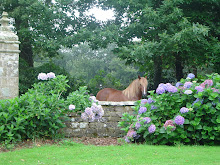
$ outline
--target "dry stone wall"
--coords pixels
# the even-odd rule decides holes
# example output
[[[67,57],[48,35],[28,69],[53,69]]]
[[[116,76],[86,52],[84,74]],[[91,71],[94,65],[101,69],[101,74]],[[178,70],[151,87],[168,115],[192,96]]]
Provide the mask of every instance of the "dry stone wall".
[[[18,62],[19,60],[19,45],[18,36],[11,31],[9,25],[9,21],[7,12],[3,12],[2,17],[0,20],[1,25],[0,28],[0,99],[9,99],[18,96],[19,86]]]
[[[100,101],[99,104],[100,106],[101,104],[104,111],[104,115],[100,121],[96,121],[92,122],[82,120],[81,117],[80,113],[73,113],[69,115],[70,119],[70,122],[66,123],[67,127],[62,130],[65,132],[66,137],[81,137],[85,136],[90,137],[121,137],[125,135],[123,133],[118,126],[118,122],[121,121],[122,114],[126,112],[130,113],[128,114],[133,114],[133,111],[132,106],[134,106],[134,102],[108,102]]]

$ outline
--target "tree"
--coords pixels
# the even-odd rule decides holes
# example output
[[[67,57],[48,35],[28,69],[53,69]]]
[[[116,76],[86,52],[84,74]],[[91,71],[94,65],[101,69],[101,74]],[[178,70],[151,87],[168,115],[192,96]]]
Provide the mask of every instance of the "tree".
[[[89,1],[58,0],[54,1],[50,0],[18,0],[0,0],[1,4],[0,11],[1,14],[3,10],[9,13],[9,16],[15,18],[15,30],[18,36],[21,43],[20,48],[21,51],[20,56],[22,58],[26,61],[29,67],[33,67],[33,60],[34,54],[40,55],[43,57],[54,57],[62,45],[70,47],[75,44],[83,41],[88,35],[90,30],[95,28],[99,24],[95,22],[94,18],[90,18],[85,15],[84,11],[90,8],[95,2],[93,3]],[[87,30],[84,28],[87,27]]]
[[[118,47],[115,51],[121,59],[126,59],[127,63],[134,63],[147,72],[148,68],[154,66],[154,89],[162,80],[162,72],[164,68],[175,68],[176,78],[178,80],[183,77],[183,68],[186,66],[193,68],[207,64],[212,58],[214,66],[219,62],[219,58],[217,52],[219,52],[219,40],[215,38],[219,35],[219,31],[213,30],[218,24],[209,22],[217,21],[217,9],[219,9],[219,2],[214,0],[209,3],[208,1],[196,1],[176,0],[172,1],[168,0],[144,1],[140,0],[136,1],[131,1],[125,0],[121,1],[109,0],[105,0],[101,1],[101,5],[106,7],[113,8],[116,13],[116,20],[112,23],[110,22],[104,29],[104,31],[113,31],[112,35],[106,34],[106,36],[112,40],[108,42],[117,42]],[[194,22],[197,15],[193,15],[189,18],[190,13],[187,12],[188,8],[189,7],[193,14],[193,7],[195,4],[206,5],[206,11],[198,11],[204,14],[208,10],[210,15],[206,21],[210,23],[199,22]],[[134,41],[134,37],[141,40],[140,42]],[[208,7],[215,8],[213,12]],[[99,42],[91,42],[95,44]],[[210,18],[212,16],[215,18]]]
[[[51,61],[62,67],[71,74],[71,76],[79,80],[84,80],[85,84],[89,86],[91,93],[96,94],[100,89],[102,84],[102,88],[106,87],[110,87],[118,89],[123,89],[129,85],[133,79],[137,79],[139,73],[137,69],[131,65],[125,65],[125,61],[120,59],[114,55],[112,51],[116,46],[113,44],[108,45],[108,47],[104,49],[99,49],[93,50],[89,47],[88,43],[84,43],[76,46],[70,49],[66,48],[61,49],[59,58],[53,58]]]

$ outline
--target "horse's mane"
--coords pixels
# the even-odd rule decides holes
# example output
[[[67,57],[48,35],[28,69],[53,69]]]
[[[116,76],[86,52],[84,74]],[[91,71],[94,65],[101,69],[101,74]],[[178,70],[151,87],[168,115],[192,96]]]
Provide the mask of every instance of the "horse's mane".
[[[139,80],[140,79],[137,79],[133,80],[133,81],[126,89],[121,92],[130,99],[134,96],[136,96],[139,91],[137,90],[139,83],[137,83]]]

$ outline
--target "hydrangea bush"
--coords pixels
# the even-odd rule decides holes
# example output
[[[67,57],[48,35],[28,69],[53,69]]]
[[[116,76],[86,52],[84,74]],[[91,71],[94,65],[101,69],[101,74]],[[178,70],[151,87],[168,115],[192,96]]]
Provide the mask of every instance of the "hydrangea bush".
[[[220,79],[220,75],[216,74],[208,75],[206,80],[200,80],[196,79],[194,74],[190,73],[186,79],[182,79],[174,85],[161,83],[155,91],[149,91],[150,94],[147,99],[137,101],[134,107],[134,115],[130,115],[127,113],[123,114],[122,120],[118,125],[126,132],[125,139],[127,142],[134,141],[144,141],[151,144],[176,144],[180,143],[189,144],[218,144],[220,141],[220,99],[219,95]]]
[[[65,99],[62,95],[67,89],[69,86],[67,83],[68,81],[65,76],[61,75],[56,76],[54,73],[50,72],[51,73],[40,73],[37,78],[38,78],[39,82],[34,84],[33,88],[29,89],[26,93],[20,96],[13,99],[5,100],[0,100],[0,142],[6,144],[20,140],[28,139],[43,138],[55,138],[60,136],[59,132],[60,128],[66,127],[65,126],[64,122],[69,119],[67,116],[69,113],[78,111],[86,108],[92,105],[86,87],[81,87],[77,90],[69,94],[69,96]]]

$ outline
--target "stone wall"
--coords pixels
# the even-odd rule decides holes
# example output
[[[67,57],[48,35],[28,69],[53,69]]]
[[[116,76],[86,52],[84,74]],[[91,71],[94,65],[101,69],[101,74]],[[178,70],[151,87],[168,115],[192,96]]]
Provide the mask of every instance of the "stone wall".
[[[103,116],[101,121],[90,122],[82,120],[80,114],[74,113],[73,113],[69,116],[71,120],[71,121],[67,123],[66,122],[67,126],[63,131],[64,131],[66,136],[69,137],[81,137],[85,136],[90,137],[121,137],[125,135],[123,133],[118,126],[118,122],[121,121],[122,114],[126,112],[130,113],[128,114],[133,114],[132,106],[134,106],[134,102],[106,102],[100,101],[99,104],[100,106],[101,104],[104,111],[104,116]]]
[[[0,99],[9,99],[18,96],[19,88],[19,76],[18,72],[19,50],[19,43],[17,35],[13,33],[10,29],[9,24],[9,19],[7,18],[8,14],[5,12],[3,12],[2,17],[0,20],[1,25],[0,28]]]

